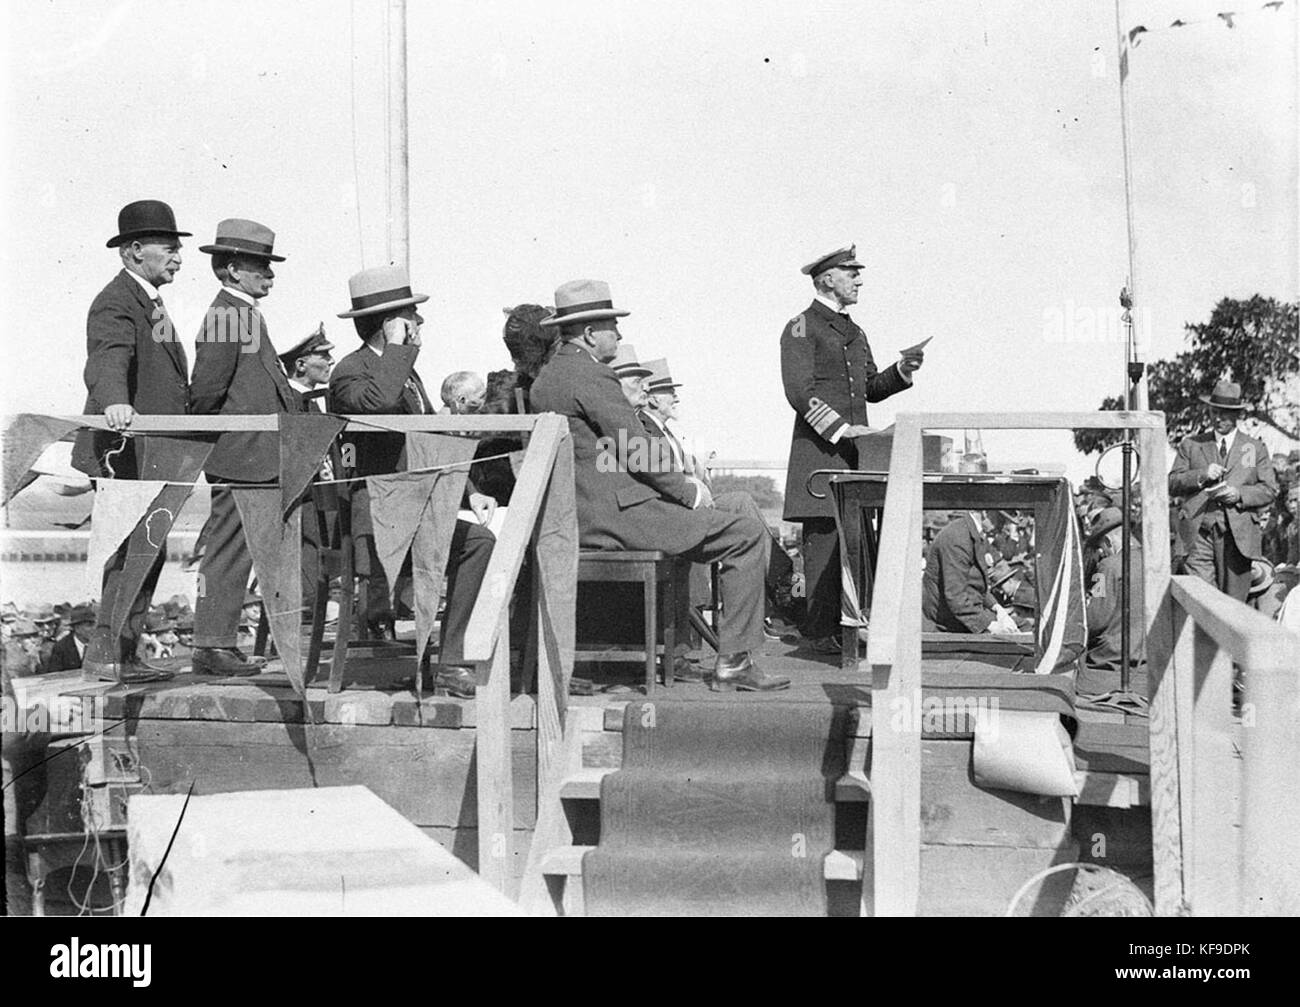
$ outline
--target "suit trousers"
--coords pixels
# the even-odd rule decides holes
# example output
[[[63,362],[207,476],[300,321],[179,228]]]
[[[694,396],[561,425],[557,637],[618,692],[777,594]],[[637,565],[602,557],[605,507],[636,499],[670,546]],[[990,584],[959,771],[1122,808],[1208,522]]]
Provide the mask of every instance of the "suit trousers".
[[[842,581],[839,537],[835,518],[805,518],[802,523],[802,547],[807,606],[806,620],[800,631],[805,638],[816,639],[838,634],[840,630],[842,609]]]
[[[726,514],[749,517],[766,531],[766,523],[751,494],[744,491],[733,491],[714,496],[714,509]],[[695,564],[690,568],[690,596],[692,605],[697,606],[712,604],[711,567]],[[775,585],[776,575],[773,571],[771,558],[774,554],[772,536],[769,531],[764,537],[763,566],[765,573],[765,597],[770,597]]]
[[[111,622],[118,605],[125,604],[129,606],[127,619],[123,625],[122,638],[124,648],[128,646],[134,651],[133,642],[142,630],[152,597],[167,556],[167,542],[165,537],[157,557],[149,570],[137,595],[130,599],[120,597],[125,563],[131,539],[123,543],[106,564],[102,584],[101,603],[97,614],[96,627],[106,636],[111,630]],[[137,528],[131,535],[143,537],[148,533],[142,528]],[[100,660],[115,660],[117,655],[97,655]]]
[[[1224,593],[1244,603],[1247,599],[1251,580],[1252,563],[1237,547],[1231,531],[1218,522],[1206,522],[1199,530],[1188,551],[1184,566],[1184,573],[1199,577],[1208,583],[1215,585]]]
[[[764,639],[763,630],[766,563],[770,552],[770,538],[762,522],[742,515],[731,515],[713,510],[704,512],[711,517],[702,543],[680,554],[693,563],[702,564],[719,563],[719,577],[723,606],[717,629],[720,655],[761,650]]]
[[[198,571],[199,581],[194,616],[194,647],[199,648],[231,648],[237,646],[240,617],[253,564],[243,533],[242,523],[233,493],[228,484],[217,483],[212,486],[210,515],[205,526],[207,546]]]
[[[448,555],[446,609],[444,616],[440,642],[439,661],[445,665],[463,662],[465,634],[496,540],[492,532],[475,522],[457,520]]]

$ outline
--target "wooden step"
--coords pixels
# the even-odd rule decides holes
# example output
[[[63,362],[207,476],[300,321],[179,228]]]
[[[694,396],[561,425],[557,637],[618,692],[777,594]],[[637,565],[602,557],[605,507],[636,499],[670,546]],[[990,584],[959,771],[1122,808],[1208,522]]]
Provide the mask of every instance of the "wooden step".
[[[600,796],[600,785],[604,775],[617,771],[611,767],[585,767],[571,775],[561,784],[560,798],[567,800],[598,800]],[[869,782],[863,775],[847,774],[837,781],[835,791],[835,801],[848,803],[865,802],[869,800]]]
[[[596,847],[588,846],[561,846],[550,851],[543,860],[542,873],[551,876],[581,877],[583,855]],[[861,851],[834,850],[824,860],[824,876],[827,880],[840,881],[861,881],[864,855]]]

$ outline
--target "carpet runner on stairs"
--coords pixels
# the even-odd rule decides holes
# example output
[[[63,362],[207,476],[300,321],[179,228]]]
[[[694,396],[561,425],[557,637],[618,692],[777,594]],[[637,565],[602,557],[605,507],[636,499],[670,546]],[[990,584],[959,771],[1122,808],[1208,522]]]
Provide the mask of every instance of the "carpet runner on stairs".
[[[654,699],[628,703],[624,713],[622,768],[604,778],[601,785],[601,832],[599,845],[584,857],[582,871],[585,911],[588,916],[789,915],[825,916],[827,912],[823,860],[835,848],[834,786],[845,770],[844,710],[826,702],[688,702]]]

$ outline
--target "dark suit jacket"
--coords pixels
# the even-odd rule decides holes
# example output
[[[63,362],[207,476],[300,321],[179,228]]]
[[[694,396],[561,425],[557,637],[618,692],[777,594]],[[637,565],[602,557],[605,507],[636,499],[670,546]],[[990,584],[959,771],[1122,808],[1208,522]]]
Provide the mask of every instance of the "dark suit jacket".
[[[922,586],[923,630],[981,634],[995,619],[987,587],[987,554],[992,550],[967,513],[962,513],[942,528],[936,536],[927,555]]]
[[[1277,493],[1277,482],[1270,453],[1262,442],[1238,430],[1226,464],[1225,483],[1238,487],[1241,500],[1229,507],[1215,503],[1202,486],[1208,465],[1219,462],[1217,439],[1212,432],[1187,437],[1179,445],[1168,479],[1169,493],[1185,497],[1179,508],[1177,518],[1178,539],[1181,554],[1189,550],[1204,523],[1222,519],[1231,533],[1237,548],[1246,558],[1262,558],[1262,524]]]
[[[382,356],[364,345],[338,362],[331,375],[329,386],[329,412],[338,414],[353,415],[434,413],[434,409],[414,366],[419,353],[419,346],[403,345],[387,345]],[[368,433],[344,435],[352,444],[355,455],[355,475],[366,476],[402,471],[406,467],[405,436],[401,434]]]
[[[78,652],[73,632],[69,632],[54,643],[49,659],[42,668],[42,672],[54,672],[78,669],[82,667],[82,655]]]
[[[697,546],[708,532],[708,511],[691,511],[696,492],[681,473],[662,463],[657,439],[651,438],[624,396],[613,370],[570,342],[560,346],[551,360],[543,367],[529,393],[533,410],[555,412],[568,417],[574,450],[576,499],[581,543],[586,548],[653,550],[681,553]]]
[[[284,375],[259,310],[223,289],[212,302],[196,342],[196,356],[192,384],[192,413],[206,415],[257,415],[299,411],[302,403]],[[273,482],[279,478],[280,456],[277,432],[229,432],[220,434],[204,470],[213,478],[250,482]]]
[[[866,425],[868,402],[878,402],[910,386],[895,365],[878,372],[865,333],[850,319],[814,299],[810,307],[787,323],[780,338],[782,377],[786,396],[795,413],[785,492],[784,517],[788,520],[835,516],[832,495],[819,501],[805,488],[808,475],[819,469],[857,469],[858,457],[856,443],[851,439],[829,440],[849,424]]]
[[[83,414],[100,414],[110,405],[129,404],[141,414],[185,414],[188,410],[188,366],[184,350],[174,331],[162,325],[162,315],[155,319],[155,306],[140,285],[123,270],[94,298],[87,319],[87,360],[83,375],[88,392]],[[89,476],[108,476],[102,460],[105,452],[118,446],[120,437],[108,431],[81,430],[77,436],[71,463]],[[135,456],[136,443],[145,444],[145,438],[127,439],[127,448],[112,460],[114,472],[121,477],[136,478],[144,458]],[[159,338],[155,339],[156,324]]]

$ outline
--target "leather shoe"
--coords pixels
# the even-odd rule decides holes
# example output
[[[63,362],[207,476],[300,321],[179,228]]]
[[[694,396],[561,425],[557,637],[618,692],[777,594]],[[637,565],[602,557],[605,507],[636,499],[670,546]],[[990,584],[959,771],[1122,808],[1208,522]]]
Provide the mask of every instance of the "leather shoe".
[[[782,690],[789,687],[791,681],[787,676],[770,675],[762,671],[752,660],[748,652],[718,656],[710,686],[712,691],[753,691],[766,692]]]
[[[195,648],[192,657],[193,671],[198,674],[207,674],[228,677],[244,677],[258,674],[266,664],[266,658],[245,655],[236,648],[208,648]]]
[[[83,660],[82,670],[86,675],[104,681],[122,684],[138,684],[168,680],[174,677],[174,671],[140,662],[134,659],[124,658],[118,661]]]
[[[450,695],[457,698],[473,698],[476,693],[477,676],[472,668],[450,665],[436,665],[432,678],[434,695]]]

